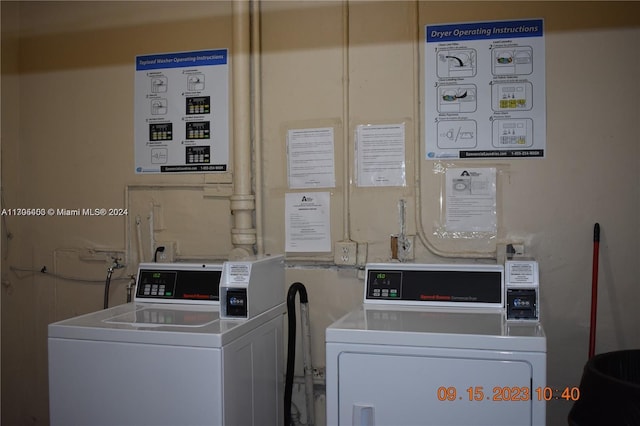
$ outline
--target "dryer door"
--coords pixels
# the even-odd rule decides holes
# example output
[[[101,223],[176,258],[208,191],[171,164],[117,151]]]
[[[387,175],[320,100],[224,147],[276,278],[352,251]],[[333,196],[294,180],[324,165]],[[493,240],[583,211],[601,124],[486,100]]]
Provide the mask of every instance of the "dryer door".
[[[342,351],[338,356],[338,425],[385,425],[404,426],[427,425],[448,426],[453,425],[466,426],[471,425],[510,426],[544,424],[544,404],[540,414],[536,393],[532,388],[534,364],[518,353],[428,348],[406,348],[372,347],[368,350],[359,345],[357,351]],[[337,420],[328,413],[328,425]]]

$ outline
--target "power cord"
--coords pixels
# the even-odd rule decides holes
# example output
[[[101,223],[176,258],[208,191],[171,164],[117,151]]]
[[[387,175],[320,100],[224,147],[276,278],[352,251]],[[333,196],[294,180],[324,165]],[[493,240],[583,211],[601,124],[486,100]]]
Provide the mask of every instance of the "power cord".
[[[154,254],[154,262],[157,262],[157,257],[158,253],[161,253],[165,251],[165,246],[158,246],[155,251]]]

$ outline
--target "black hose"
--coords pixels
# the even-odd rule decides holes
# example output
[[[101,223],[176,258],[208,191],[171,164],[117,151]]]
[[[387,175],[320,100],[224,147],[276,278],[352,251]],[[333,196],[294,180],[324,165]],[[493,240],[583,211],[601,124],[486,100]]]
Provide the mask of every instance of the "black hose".
[[[295,298],[296,292],[299,292],[300,303],[308,304],[308,299],[305,286],[301,282],[296,282],[290,286],[287,296],[288,328],[287,361],[285,386],[284,407],[284,416],[285,422],[284,426],[291,426],[291,412],[292,390],[294,376],[295,358],[296,326],[295,303]]]

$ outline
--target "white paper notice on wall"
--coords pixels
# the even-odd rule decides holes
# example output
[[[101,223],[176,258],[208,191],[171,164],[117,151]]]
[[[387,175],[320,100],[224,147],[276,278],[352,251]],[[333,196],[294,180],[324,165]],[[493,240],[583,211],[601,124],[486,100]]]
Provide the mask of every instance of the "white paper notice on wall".
[[[335,188],[334,128],[313,128],[311,129],[293,129],[288,131],[287,138],[288,173],[289,188],[295,189],[316,188]]]
[[[405,165],[405,124],[401,124],[377,125],[359,125],[356,129],[356,149],[357,185],[361,187],[406,186]]]
[[[446,228],[448,232],[496,232],[497,228],[496,209],[496,168],[451,168],[446,170]]]
[[[330,192],[307,192],[305,193],[285,193],[286,237],[285,252],[331,252],[330,201]]]

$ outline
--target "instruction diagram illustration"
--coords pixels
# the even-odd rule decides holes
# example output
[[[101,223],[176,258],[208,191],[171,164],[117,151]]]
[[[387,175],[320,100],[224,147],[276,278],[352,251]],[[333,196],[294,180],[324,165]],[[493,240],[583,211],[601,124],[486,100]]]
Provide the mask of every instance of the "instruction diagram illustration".
[[[533,120],[526,118],[524,119],[498,119],[493,121],[493,126],[492,139],[495,148],[503,149],[504,148],[530,148],[533,144]]]
[[[461,113],[473,112],[477,110],[476,95],[477,91],[475,85],[443,85],[438,88],[438,111],[442,113],[446,113],[450,112]]]
[[[530,75],[533,71],[533,49],[529,46],[519,46],[514,48],[499,48],[493,49],[492,71],[494,75]]]
[[[477,55],[475,49],[443,49],[438,51],[437,74],[439,78],[460,77],[472,77],[476,75],[477,70],[476,57]]]
[[[153,77],[151,80],[151,92],[154,93],[166,93],[168,90],[168,80],[166,77],[162,76],[156,76],[158,77]]]
[[[528,111],[532,109],[533,85],[529,82],[518,83],[516,82],[510,82],[506,83],[497,83],[492,85],[492,109],[495,111],[513,111],[517,110],[522,111]]]
[[[155,99],[152,99],[150,103],[151,103],[151,114],[154,115],[166,115],[168,111],[168,104],[167,99],[159,98]]]
[[[476,147],[477,143],[476,135],[477,133],[477,124],[475,120],[448,120],[438,122],[437,126],[438,130],[438,135],[437,144],[440,149],[472,149]]]

